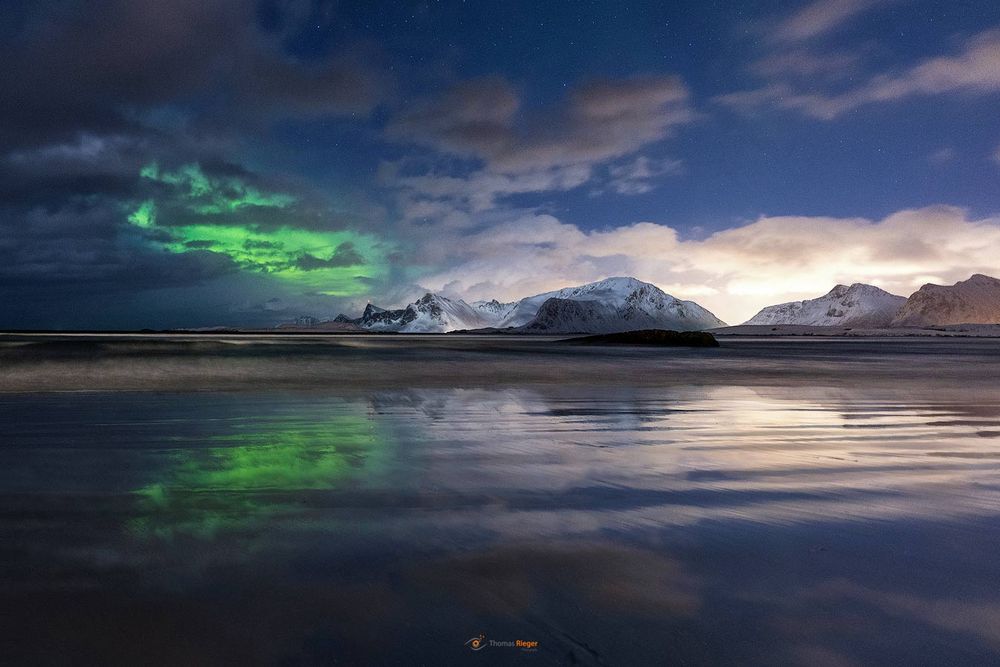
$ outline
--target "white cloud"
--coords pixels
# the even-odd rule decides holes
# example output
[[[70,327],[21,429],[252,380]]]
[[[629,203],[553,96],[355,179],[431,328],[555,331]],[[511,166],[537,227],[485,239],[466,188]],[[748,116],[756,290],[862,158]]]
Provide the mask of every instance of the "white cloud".
[[[716,96],[715,101],[740,110],[750,110],[761,107],[772,107],[795,110],[820,119],[829,120],[868,104],[889,102],[920,95],[935,95],[959,92],[982,93],[1000,92],[1000,29],[980,33],[967,40],[959,53],[927,59],[898,73],[883,73],[869,79],[865,84],[840,93],[806,92],[784,80],[775,80],[760,88]]]
[[[860,101],[885,101],[898,99],[916,94],[934,94],[962,90],[991,92],[1000,90],[1000,30],[991,30],[979,34],[968,40],[960,54],[927,59],[899,76],[885,75],[875,78],[857,95]]]
[[[841,27],[849,21],[878,6],[886,4],[888,0],[815,0],[779,23],[772,32],[772,38],[781,41],[802,41],[818,37]]]
[[[608,183],[609,187],[619,194],[630,195],[644,194],[656,188],[658,179],[664,176],[675,175],[683,172],[683,164],[681,160],[668,158],[658,159],[652,159],[645,156],[640,156],[624,164],[614,165],[609,168],[609,174],[611,178]]]
[[[454,176],[434,172],[411,176],[395,176],[387,181],[388,185],[397,189],[402,198],[404,218],[427,217],[430,210],[440,207],[440,211],[460,211],[468,213],[477,213],[496,208],[498,196],[547,191],[561,191],[576,188],[591,178],[591,168],[585,165],[572,165],[512,174],[496,173],[483,170],[475,171],[465,176]],[[413,207],[421,211],[419,215],[414,215]]]
[[[1000,270],[996,250],[1000,245],[1000,218],[970,219],[964,209],[945,206],[899,211],[877,222],[861,218],[764,217],[744,226],[715,233],[704,240],[684,240],[668,225],[644,222],[610,230],[587,232],[547,215],[527,215],[495,226],[487,231],[454,237],[448,244],[454,248],[449,269],[423,278],[420,283],[433,290],[444,286],[471,299],[490,298],[510,299],[614,275],[629,275],[658,284],[679,298],[693,298],[730,323],[743,322],[765,305],[818,296],[838,283],[867,282],[907,297],[931,275],[949,283],[979,272],[996,275]]]

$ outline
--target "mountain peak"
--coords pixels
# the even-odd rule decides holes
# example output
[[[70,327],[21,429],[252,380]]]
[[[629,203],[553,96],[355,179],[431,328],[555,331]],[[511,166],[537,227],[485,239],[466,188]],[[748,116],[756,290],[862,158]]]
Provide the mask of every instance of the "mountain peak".
[[[827,294],[814,299],[784,303],[766,307],[745,323],[751,325],[764,325],[787,324],[819,326],[879,327],[887,326],[906,301],[904,297],[893,295],[877,287],[863,283],[854,283],[849,287],[839,283]]]
[[[893,322],[895,326],[930,326],[956,324],[991,324],[1000,323],[1000,280],[983,274],[974,274],[969,279],[947,286],[929,284],[923,286],[910,297]]]
[[[853,283],[848,290],[848,292],[872,294],[892,294],[875,285],[864,283]]]
[[[876,286],[867,283],[855,282],[850,285],[838,284],[825,296],[830,296],[839,297],[847,295],[868,294],[891,294]]]
[[[847,285],[841,284],[836,284],[823,298],[840,298],[847,294],[850,289]]]
[[[619,288],[634,289],[638,287],[650,285],[633,277],[623,276],[615,276],[580,286],[582,287],[596,287]]]

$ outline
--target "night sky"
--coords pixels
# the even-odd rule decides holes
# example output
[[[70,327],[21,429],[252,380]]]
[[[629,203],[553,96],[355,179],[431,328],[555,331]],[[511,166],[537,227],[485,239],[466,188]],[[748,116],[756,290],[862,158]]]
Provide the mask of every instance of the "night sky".
[[[869,282],[906,296],[925,282],[953,283],[977,272],[1000,276],[1000,4],[995,1],[819,0],[812,2],[519,2],[367,2],[195,0],[5,0],[0,11],[0,328],[123,328],[273,324],[302,315],[357,314],[366,302],[398,306],[429,290],[464,299],[513,298],[617,275],[633,275],[681,298],[694,299],[731,324],[741,322],[766,304],[822,295],[836,283]]]

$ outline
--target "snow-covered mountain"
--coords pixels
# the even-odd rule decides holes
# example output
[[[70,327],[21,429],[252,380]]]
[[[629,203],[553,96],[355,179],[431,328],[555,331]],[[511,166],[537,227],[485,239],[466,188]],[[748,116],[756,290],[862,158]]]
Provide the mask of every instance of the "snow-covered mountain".
[[[726,326],[723,322],[695,302],[679,300],[651,284],[627,277],[615,277],[582,286],[567,288],[522,299],[504,322],[503,326],[523,327],[526,331],[608,333],[653,328],[687,331]]]
[[[874,286],[860,283],[849,285],[837,285],[829,293],[814,299],[784,303],[766,307],[744,324],[749,325],[775,325],[784,324],[819,326],[887,327],[906,301],[905,297],[894,295]]]
[[[372,331],[395,331],[407,333],[436,333],[462,329],[472,329],[492,326],[499,318],[473,306],[462,300],[454,300],[427,292],[423,297],[401,309],[387,310],[368,304],[362,316],[354,320],[342,315],[338,316],[337,321],[352,323]]]
[[[632,278],[615,277],[581,286],[568,288],[524,298],[517,302],[479,301],[472,304],[429,293],[403,309],[385,310],[369,305],[362,316],[356,320],[340,315],[336,321],[356,324],[368,330],[411,332],[443,332],[464,329],[495,328],[518,328],[528,332],[568,333],[572,332],[605,333],[651,328],[695,330],[724,326],[723,322],[694,302],[678,300],[651,284]]]
[[[1000,323],[1000,280],[981,274],[975,274],[968,279],[949,286],[926,284],[913,294],[909,298],[892,322],[893,326],[922,326],[956,324],[983,324]]]
[[[519,302],[511,302],[503,303],[494,299],[489,301],[477,301],[472,303],[471,306],[482,313],[489,319],[494,320],[498,322],[506,319],[517,305]]]

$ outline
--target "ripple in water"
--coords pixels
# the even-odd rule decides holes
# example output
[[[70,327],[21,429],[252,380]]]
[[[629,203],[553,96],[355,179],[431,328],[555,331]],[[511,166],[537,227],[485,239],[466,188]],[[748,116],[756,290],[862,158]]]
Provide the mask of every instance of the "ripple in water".
[[[979,377],[994,356],[956,352],[950,373],[904,371],[919,380],[900,383],[896,360],[872,361],[869,378],[829,370],[829,358],[847,354],[841,347],[785,348],[771,341],[771,359],[755,374],[761,350],[750,346],[716,359],[676,356],[683,374],[627,383],[621,373],[648,374],[651,360],[667,369],[669,360],[636,353],[552,358],[471,348],[457,353],[485,357],[489,364],[530,364],[520,383],[512,373],[427,381],[307,382],[306,391],[242,386],[236,391],[178,391],[151,383],[151,391],[24,392],[11,387],[0,395],[1,634],[17,661],[297,664],[427,662],[445,664],[467,659],[469,636],[535,640],[543,664],[833,664],[982,663],[1000,658],[1000,535],[999,392]],[[199,353],[169,363],[218,369]],[[714,363],[744,366],[744,373],[712,376]],[[60,363],[109,363],[70,356],[45,368],[51,378]],[[495,648],[483,660],[510,661],[513,649]],[[539,363],[570,382],[544,382]],[[951,351],[939,346],[930,366],[941,367]],[[323,363],[359,363],[354,353]],[[774,368],[795,381],[775,381]]]

